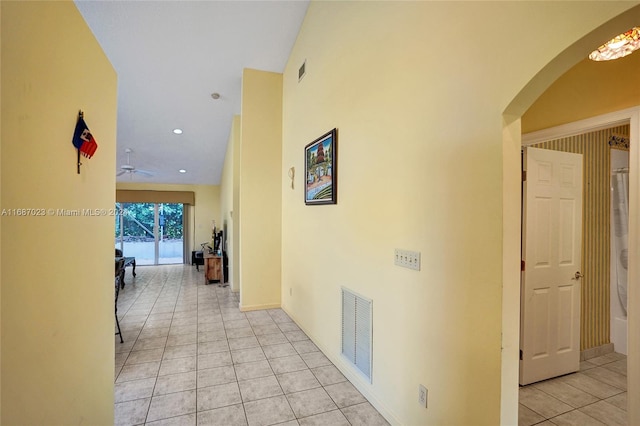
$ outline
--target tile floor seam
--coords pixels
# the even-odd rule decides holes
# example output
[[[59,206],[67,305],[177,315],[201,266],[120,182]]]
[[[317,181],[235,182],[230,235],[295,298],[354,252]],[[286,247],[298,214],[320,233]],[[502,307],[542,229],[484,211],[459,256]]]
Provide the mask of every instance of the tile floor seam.
[[[156,374],[155,381],[153,389],[151,393],[149,404],[145,418],[144,424],[146,424],[151,410],[151,405],[152,405],[155,392],[155,389],[157,385],[159,374],[159,370],[162,364],[162,360],[164,359],[164,355],[166,347],[166,341],[165,343],[160,360],[160,364],[158,367],[158,373]],[[153,313],[153,309],[157,303],[158,296],[155,300],[149,314],[150,316],[152,311]],[[147,322],[146,320],[141,329],[140,333],[137,334],[139,336]],[[140,337],[136,337],[136,344],[138,339]],[[146,319],[148,320],[149,315]],[[162,288],[164,287],[164,282]],[[161,293],[162,289],[161,288],[160,294]],[[135,348],[135,342],[134,345]]]
[[[145,290],[138,291],[132,301],[128,299],[128,307],[123,316],[130,312],[136,312],[131,317],[146,309],[148,312],[144,321],[140,324],[135,324],[131,326],[131,331],[136,331],[136,335],[127,340],[133,340],[133,344],[130,349],[121,351],[127,353],[122,361],[120,371],[133,352],[140,352],[133,349],[145,328],[149,323],[150,316],[154,315],[154,309],[165,310],[167,305],[171,305],[172,309],[171,313],[171,320],[166,335],[160,337],[165,337],[162,348],[162,352],[158,366],[158,370],[154,377],[154,384],[146,411],[144,418],[145,423],[148,420],[151,413],[153,399],[161,396],[177,394],[185,391],[178,391],[170,392],[160,395],[154,395],[159,385],[158,381],[159,377],[183,373],[174,373],[167,369],[161,373],[161,369],[164,362],[169,359],[164,359],[170,347],[183,346],[187,345],[168,346],[172,329],[177,326],[175,320],[178,319],[180,323],[189,323],[189,320],[183,322],[182,318],[192,318],[190,314],[184,313],[190,310],[183,305],[194,304],[189,300],[184,300],[191,298],[190,292],[187,288],[193,283],[195,303],[195,319],[194,323],[195,327],[196,342],[194,345],[196,349],[195,360],[195,370],[190,369],[188,366],[184,367],[187,371],[193,371],[195,375],[195,389],[190,389],[195,393],[196,399],[196,404],[195,411],[189,411],[179,415],[170,415],[166,417],[156,419],[154,414],[154,420],[162,420],[171,419],[185,415],[191,416],[195,414],[191,419],[195,419],[196,424],[202,413],[209,410],[198,411],[197,398],[199,391],[198,385],[201,384],[198,372],[203,371],[201,361],[202,354],[200,356],[198,349],[200,345],[208,342],[200,342],[199,334],[206,329],[203,325],[211,322],[207,321],[203,321],[202,315],[206,312],[201,308],[211,303],[216,303],[218,312],[213,315],[219,315],[220,319],[215,321],[219,323],[224,336],[224,340],[229,344],[229,339],[241,339],[245,337],[242,332],[233,332],[234,337],[230,337],[229,330],[225,327],[232,321],[239,321],[244,320],[248,322],[247,327],[251,332],[251,336],[255,340],[256,346],[251,346],[247,348],[242,347],[242,343],[234,351],[241,351],[245,349],[258,348],[268,368],[269,375],[265,377],[271,377],[275,378],[279,390],[296,422],[300,419],[328,413],[338,410],[348,423],[351,424],[346,417],[343,410],[352,406],[365,403],[351,403],[342,407],[338,407],[334,398],[329,393],[324,385],[319,382],[317,387],[311,389],[321,389],[324,394],[329,396],[328,400],[331,401],[335,408],[328,409],[323,407],[321,412],[309,416],[297,415],[291,404],[289,396],[297,392],[292,392],[286,394],[282,384],[272,365],[271,361],[282,358],[296,356],[300,359],[307,370],[311,372],[312,376],[317,380],[317,377],[311,368],[308,362],[301,358],[299,351],[292,345],[291,336],[286,336],[286,344],[293,348],[294,352],[286,355],[276,352],[267,357],[263,347],[280,344],[263,337],[264,344],[259,340],[254,328],[260,321],[257,316],[249,317],[244,313],[241,315],[235,315],[233,309],[237,309],[237,298],[231,292],[226,299],[221,298],[222,293],[215,289],[210,293],[206,293],[197,283],[194,274],[188,275],[185,268],[182,274],[168,273],[160,274],[161,283],[155,285],[152,292],[149,286],[153,281],[149,279],[146,280]],[[293,326],[299,330],[296,324],[284,313],[275,309],[262,311],[267,313],[269,319],[275,327],[275,331],[270,327],[260,331],[268,331],[260,335],[270,335],[285,334],[284,328],[291,331]],[[232,355],[233,351],[229,345],[227,352],[230,358],[230,364],[228,364],[233,370],[234,383],[240,394],[240,400],[242,405],[244,421],[249,425],[249,417],[246,408],[246,403],[243,398],[240,388],[240,382],[237,367],[239,365],[246,364],[255,361],[247,361],[239,358],[233,359]],[[148,304],[147,299],[142,299],[148,295],[153,296],[148,298],[153,300],[153,304],[148,308],[141,309],[136,306],[136,301],[143,301]],[[179,290],[173,291],[168,286],[174,281],[179,281],[179,284],[175,284]],[[225,408],[238,405],[236,404],[230,404],[215,408]],[[185,355],[170,359],[181,359],[190,357],[190,355]],[[268,397],[255,399],[250,402],[259,401],[270,398]],[[318,352],[322,354],[316,346],[312,352]],[[247,380],[264,377],[266,376],[258,376]],[[294,340],[297,341],[303,341],[296,338],[302,336],[298,335]],[[305,334],[305,341],[311,341]],[[231,324],[237,329],[239,324]],[[330,361],[326,366],[334,366]],[[292,327],[282,325],[284,324],[292,324]],[[138,398],[135,400],[142,400],[148,398]],[[140,345],[139,348],[144,348],[144,345]],[[161,317],[162,312],[157,312]],[[248,321],[251,317],[254,321]],[[256,373],[249,373],[250,376]],[[156,273],[152,276],[160,275]],[[156,334],[149,333],[151,336]],[[205,297],[209,295],[214,297]],[[240,360],[245,362],[236,362]],[[211,329],[207,326],[207,330]],[[299,370],[295,369],[294,372]],[[291,372],[286,370],[287,373]]]
[[[241,396],[241,404],[244,416],[244,419],[247,425],[249,425],[249,419],[246,410],[245,404],[243,400],[242,399],[242,394]],[[233,372],[234,370],[234,375],[236,379],[236,383],[238,383],[238,388],[240,393],[238,374],[234,364],[232,364]],[[223,323],[223,327],[225,335],[228,343],[229,336],[228,336],[226,327],[224,327],[224,317],[221,315]],[[218,307],[221,311],[222,310],[220,304],[218,299]],[[253,329],[251,325],[250,325],[252,333],[254,333],[255,334]]]
[[[536,424],[543,423],[546,421],[551,421],[553,424],[553,419],[567,414],[575,411],[579,411],[580,413],[585,415],[592,419],[599,422],[599,420],[583,412],[578,408],[576,408],[576,409],[565,412],[549,418],[544,418],[546,419],[541,422],[539,422]],[[588,404],[584,406],[585,407],[591,405],[596,404],[594,403],[590,404]],[[580,407],[580,408],[584,408],[582,407]]]
[[[293,414],[296,420],[296,422],[299,418],[293,409],[293,406],[292,406],[290,401],[286,394],[284,392],[284,388],[283,390],[281,386],[281,390],[283,391],[283,395],[286,401],[289,408]],[[276,377],[276,382],[277,380],[280,386],[280,384]]]
[[[609,396],[603,397],[594,394],[585,389],[580,388],[577,383],[573,384],[562,382],[563,384],[572,388],[577,391],[582,392],[597,400],[579,407],[574,407],[570,404],[536,387],[532,388],[542,392],[546,395],[559,400],[565,404],[570,406],[574,409],[548,418],[521,401],[519,402],[529,410],[545,419],[540,422],[534,423],[537,424],[543,423],[548,420],[552,423],[552,419],[577,411],[582,415],[586,416],[598,422],[602,423],[602,421],[590,415],[583,411],[586,408],[603,402],[614,409],[620,410],[626,412],[626,410],[608,401],[609,399],[626,393],[627,391],[616,386],[601,380],[597,377],[593,377],[586,374],[582,376],[586,377],[600,385],[604,385],[611,389],[620,391]],[[610,364],[624,360],[624,355],[616,354],[615,360],[597,364],[595,368],[603,368]],[[588,369],[579,371],[580,372],[590,370],[593,368]],[[620,374],[626,377],[626,374],[615,372]]]
[[[568,402],[566,402],[551,394],[539,388],[534,388],[557,400],[571,407],[575,410],[576,410],[583,407],[584,406],[576,407],[574,406]],[[588,394],[589,393],[585,391],[569,384],[565,383],[568,386],[578,391],[583,392]],[[589,394],[590,395],[597,398],[596,396]],[[583,406],[590,405],[591,404],[587,404]],[[530,409],[532,408],[528,407],[526,407]],[[560,415],[564,414],[563,412],[562,414],[558,414]],[[574,410],[569,410],[572,411]],[[558,416],[553,416],[556,417]]]

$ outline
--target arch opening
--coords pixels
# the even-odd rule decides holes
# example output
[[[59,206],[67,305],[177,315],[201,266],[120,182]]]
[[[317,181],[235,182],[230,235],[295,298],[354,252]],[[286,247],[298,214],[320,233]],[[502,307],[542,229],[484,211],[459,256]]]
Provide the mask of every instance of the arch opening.
[[[538,72],[518,93],[503,112],[503,269],[502,334],[503,338],[501,412],[502,424],[509,424],[517,420],[520,327],[520,261],[521,229],[521,172],[522,116],[553,83],[579,62],[586,58],[593,49],[621,32],[637,25],[640,17],[640,6],[634,6],[618,16],[599,26],[566,48]],[[618,114],[629,120],[631,130],[630,171],[630,210],[629,253],[630,259],[629,284],[629,324],[638,324],[640,315],[640,289],[636,286],[640,278],[640,204],[640,151],[638,147],[640,140],[640,108],[632,108]],[[628,401],[640,400],[640,326],[630,325],[628,348]],[[629,424],[640,423],[640,407],[629,405],[627,413]]]

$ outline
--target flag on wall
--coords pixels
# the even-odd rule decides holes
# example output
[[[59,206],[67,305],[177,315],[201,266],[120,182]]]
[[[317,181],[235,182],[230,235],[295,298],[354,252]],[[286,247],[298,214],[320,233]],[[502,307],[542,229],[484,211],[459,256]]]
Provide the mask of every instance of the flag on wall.
[[[86,157],[91,158],[97,149],[98,145],[90,132],[82,116],[79,116],[76,126],[72,142],[75,147]]]

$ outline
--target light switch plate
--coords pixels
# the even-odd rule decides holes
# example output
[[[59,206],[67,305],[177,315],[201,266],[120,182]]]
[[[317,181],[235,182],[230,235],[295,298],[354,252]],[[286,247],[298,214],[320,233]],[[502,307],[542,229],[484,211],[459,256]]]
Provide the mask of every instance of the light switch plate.
[[[419,387],[419,403],[422,407],[427,408],[428,404],[428,391],[424,385],[420,384]]]
[[[420,271],[421,260],[420,262],[420,252],[399,249],[395,249],[395,253],[394,264],[399,266]]]

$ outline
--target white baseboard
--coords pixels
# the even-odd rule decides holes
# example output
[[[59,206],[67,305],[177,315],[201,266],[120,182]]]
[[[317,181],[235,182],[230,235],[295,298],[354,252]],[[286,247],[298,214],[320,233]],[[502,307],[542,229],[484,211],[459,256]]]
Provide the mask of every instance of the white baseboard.
[[[260,305],[240,305],[239,308],[241,312],[245,312],[259,310],[274,309],[279,308],[282,306],[279,304],[264,304]]]
[[[282,308],[296,324],[336,367],[356,388],[387,421],[392,425],[401,425],[401,423],[388,407],[372,393],[370,389],[371,385],[364,377],[361,373],[355,371],[340,354],[335,354],[329,351],[323,345],[319,345],[309,333],[297,322],[292,314],[283,307]]]
[[[614,346],[612,342],[607,344],[585,350],[580,352],[580,361],[587,361],[587,360],[614,352]]]

